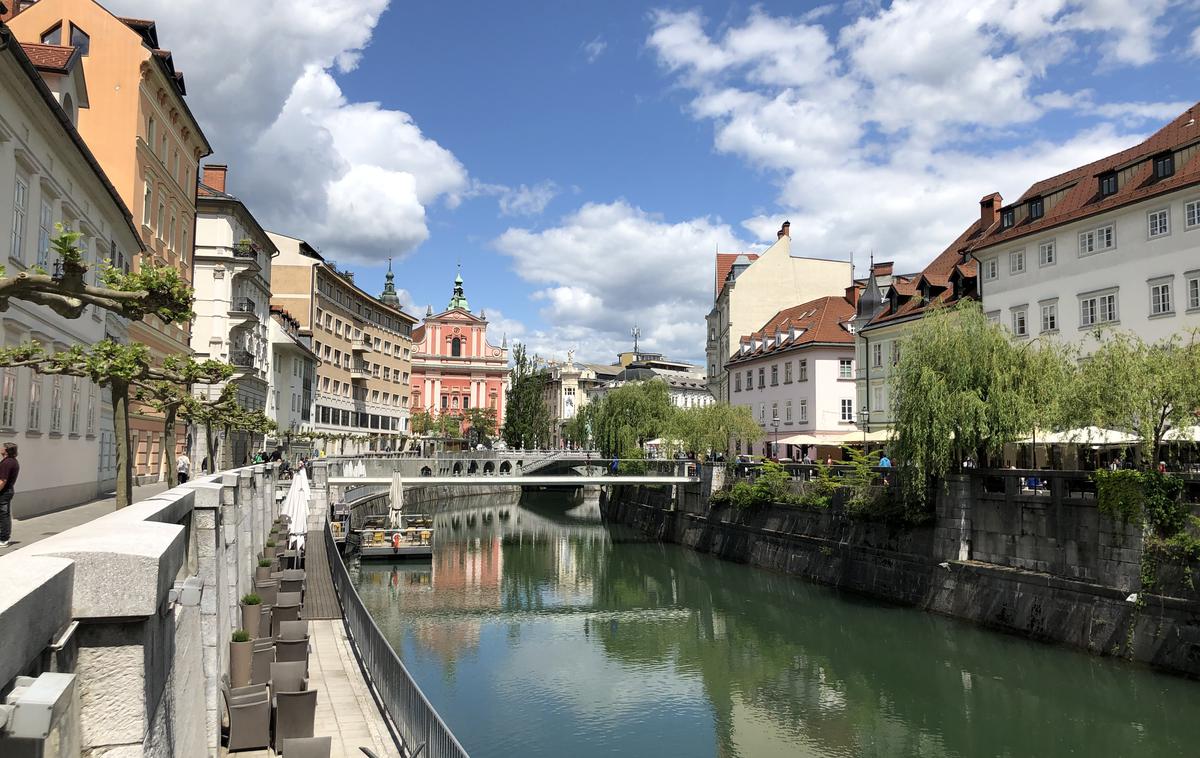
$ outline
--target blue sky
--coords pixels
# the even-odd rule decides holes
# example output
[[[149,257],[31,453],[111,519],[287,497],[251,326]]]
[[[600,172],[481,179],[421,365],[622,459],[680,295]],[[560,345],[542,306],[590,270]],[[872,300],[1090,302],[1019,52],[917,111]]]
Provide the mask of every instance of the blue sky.
[[[395,2],[358,0],[319,4],[112,0],[114,12],[158,18],[160,39],[189,78],[189,99],[230,172],[230,184],[267,226],[303,237],[358,272],[358,283],[377,292],[388,254],[417,314],[444,306],[460,259],[472,308],[487,308],[497,342],[504,332],[545,356],[561,357],[574,345],[582,358],[610,361],[637,321],[648,345],[684,359],[703,357],[703,316],[711,303],[713,251],[764,247],[784,219],[792,220],[794,252],[820,258],[893,259],[901,269],[918,269],[952,240],[977,213],[977,199],[994,190],[1013,199],[1031,182],[1126,147],[1200,99],[1194,73],[1200,60],[1200,3],[1195,0],[992,0],[840,4]],[[215,38],[239,56],[212,56]]]

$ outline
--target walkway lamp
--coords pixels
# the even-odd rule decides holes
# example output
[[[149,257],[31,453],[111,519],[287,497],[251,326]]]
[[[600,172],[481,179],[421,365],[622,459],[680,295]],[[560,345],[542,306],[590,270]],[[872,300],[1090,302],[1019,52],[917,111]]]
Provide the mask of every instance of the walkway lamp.
[[[774,459],[779,460],[778,441],[778,433],[780,422],[778,415],[774,415],[771,422],[773,429],[774,438],[773,447]]]
[[[864,451],[864,455],[867,451],[867,447],[868,443],[867,438],[870,412],[865,408],[860,408],[858,412],[859,421],[863,431]]]

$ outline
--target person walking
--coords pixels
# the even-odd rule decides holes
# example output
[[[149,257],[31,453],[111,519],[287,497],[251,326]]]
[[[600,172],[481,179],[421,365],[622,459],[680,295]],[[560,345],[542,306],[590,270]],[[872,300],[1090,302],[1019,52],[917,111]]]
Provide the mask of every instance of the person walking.
[[[190,470],[191,464],[190,460],[185,453],[181,453],[176,457],[177,467],[177,484],[183,484],[189,480]]]
[[[0,461],[0,548],[8,548],[10,541],[12,528],[11,507],[15,484],[18,478],[20,467],[17,460],[18,446],[14,443],[3,443],[3,450],[4,457]]]
[[[877,465],[882,468],[891,468],[892,464],[890,459],[885,452]]]

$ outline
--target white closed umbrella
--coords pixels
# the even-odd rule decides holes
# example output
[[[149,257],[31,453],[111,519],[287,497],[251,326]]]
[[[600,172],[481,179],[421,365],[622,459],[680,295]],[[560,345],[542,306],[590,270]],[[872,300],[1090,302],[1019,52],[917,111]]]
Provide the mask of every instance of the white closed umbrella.
[[[303,549],[307,526],[308,507],[310,498],[310,487],[305,469],[299,469],[291,480],[291,485],[283,504],[283,511],[289,518],[289,543],[294,549],[299,550]]]

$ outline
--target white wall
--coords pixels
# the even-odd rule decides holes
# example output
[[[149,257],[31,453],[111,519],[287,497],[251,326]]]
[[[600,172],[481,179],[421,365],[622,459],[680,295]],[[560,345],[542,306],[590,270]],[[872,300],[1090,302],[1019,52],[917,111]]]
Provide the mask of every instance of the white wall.
[[[780,439],[799,433],[830,434],[857,431],[857,405],[855,401],[854,347],[848,344],[843,347],[813,347],[783,352],[730,365],[731,404],[748,406],[764,431],[764,439],[773,439],[775,432],[772,421],[776,407],[780,421],[778,432]],[[851,401],[852,422],[840,421],[841,402],[844,398]],[[840,362],[844,359],[851,360],[850,379],[840,378]],[[807,380],[800,381],[799,361],[807,362]],[[786,363],[792,364],[792,382],[786,382]],[[751,372],[754,387],[746,389],[746,372]],[[758,387],[758,369],[763,368],[764,388]],[[772,384],[772,365],[777,367],[778,384]],[[792,401],[792,419],[788,421],[787,404]],[[738,385],[734,373],[741,375],[741,391],[737,390]],[[802,407],[807,411],[803,420],[801,414]]]

